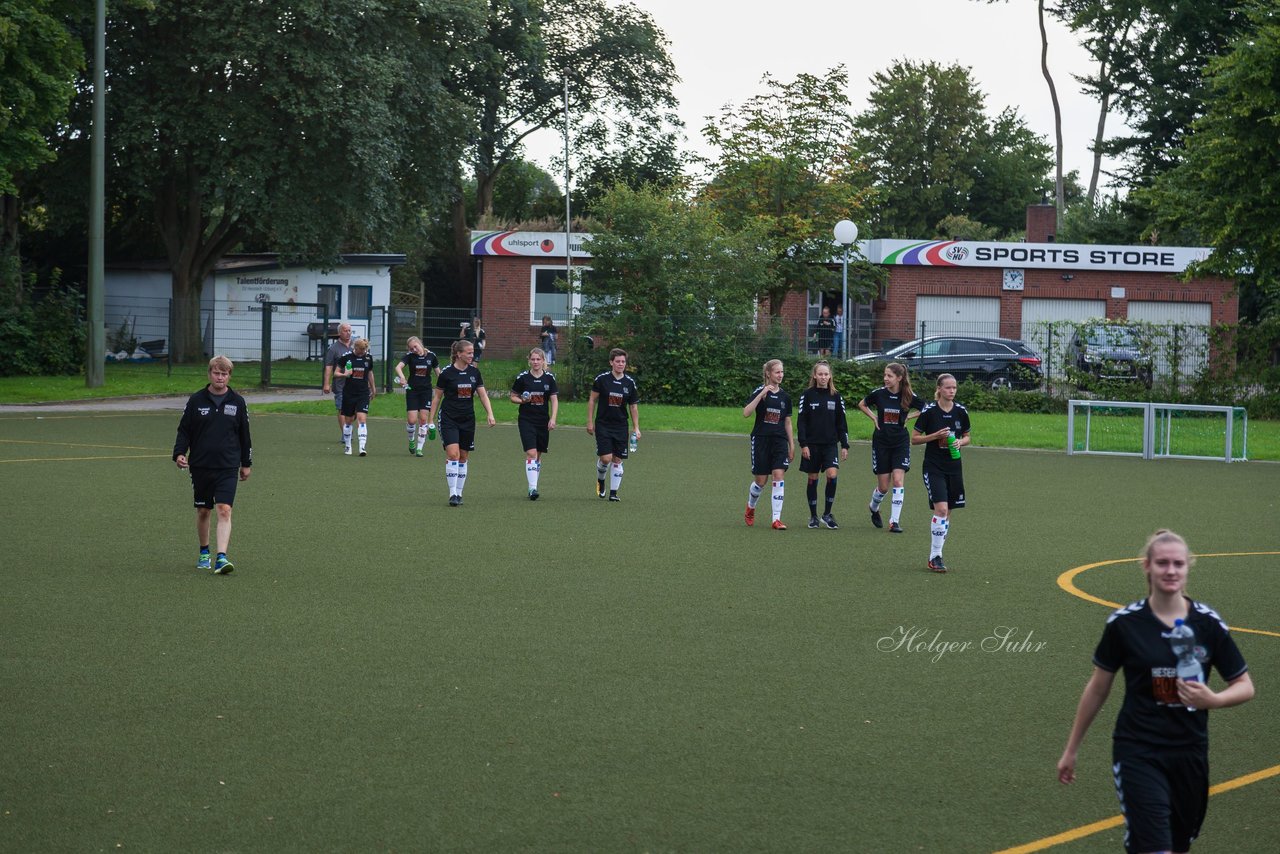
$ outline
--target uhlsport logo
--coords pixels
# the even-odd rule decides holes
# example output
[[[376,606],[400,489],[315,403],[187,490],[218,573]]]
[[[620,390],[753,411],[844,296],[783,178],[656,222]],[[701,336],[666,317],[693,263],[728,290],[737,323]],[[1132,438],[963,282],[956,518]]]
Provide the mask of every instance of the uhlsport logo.
[[[554,241],[549,238],[541,240],[540,247],[544,253],[550,253],[554,247]]]
[[[965,260],[969,254],[969,250],[965,247],[958,245],[952,245],[945,250],[943,254],[946,259],[953,262],[959,262]]]

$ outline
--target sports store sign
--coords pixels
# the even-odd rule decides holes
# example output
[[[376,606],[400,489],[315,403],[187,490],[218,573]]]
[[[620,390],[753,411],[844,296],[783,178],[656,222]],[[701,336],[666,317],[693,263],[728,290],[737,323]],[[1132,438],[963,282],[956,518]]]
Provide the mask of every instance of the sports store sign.
[[[1206,248],[1079,245],[1050,243],[1041,244],[996,242],[948,241],[922,241],[883,239],[864,242],[861,248],[870,262],[886,265],[910,265],[952,267],[1015,267],[1037,269],[1059,269],[1181,273],[1192,263],[1206,259],[1213,250]]]
[[[511,256],[552,258],[565,256],[565,234],[552,232],[495,231],[471,231],[472,256]],[[590,235],[578,233],[572,235],[571,251],[574,258],[591,258],[590,253],[584,249],[584,242],[590,239]]]

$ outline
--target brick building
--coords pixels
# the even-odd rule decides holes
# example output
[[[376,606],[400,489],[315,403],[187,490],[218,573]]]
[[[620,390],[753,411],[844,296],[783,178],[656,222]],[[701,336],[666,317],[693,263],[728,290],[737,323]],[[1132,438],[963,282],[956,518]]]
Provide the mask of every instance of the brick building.
[[[1206,257],[1205,248],[1060,244],[1054,241],[1055,212],[1052,204],[1028,207],[1026,242],[879,240],[860,241],[856,249],[868,260],[888,268],[889,282],[873,302],[848,306],[850,350],[854,355],[927,334],[962,333],[1025,339],[1037,350],[1045,346],[1046,323],[1104,318],[1204,327],[1238,321],[1238,298],[1233,281],[1214,278],[1180,280],[1189,263]],[[578,307],[570,295],[556,290],[554,281],[565,276],[564,233],[472,232],[473,255],[477,258],[478,301],[491,339],[534,342],[544,313],[562,325]],[[788,296],[781,313],[782,322],[801,333],[809,331],[824,305],[834,310],[841,300],[840,264],[836,259],[830,290]],[[590,258],[580,241],[590,236],[575,234],[571,261],[577,275],[590,268]]]

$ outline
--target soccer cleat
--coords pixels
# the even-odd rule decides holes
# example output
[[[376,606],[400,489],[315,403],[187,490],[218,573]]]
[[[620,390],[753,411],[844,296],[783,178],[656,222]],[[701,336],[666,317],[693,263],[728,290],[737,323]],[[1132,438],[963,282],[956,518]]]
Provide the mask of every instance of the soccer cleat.
[[[534,501],[538,500],[539,496],[539,493],[537,489],[530,489],[528,494],[529,500]]]
[[[416,456],[419,457],[423,457],[424,455],[423,447],[421,446],[420,445],[416,451]]]
[[[773,521],[771,526],[773,530],[787,530],[787,526],[779,519]]]
[[[416,441],[409,441],[409,451],[410,455],[416,455],[417,451]]]
[[[214,574],[230,574],[234,569],[234,565],[227,559],[225,555],[218,555],[214,568]]]
[[[890,522],[889,529],[889,533],[896,533],[900,534],[903,533],[903,529],[898,522]]]
[[[881,514],[878,510],[870,510],[870,515],[872,523],[876,528],[883,528],[883,523]]]
[[[610,491],[608,497],[608,501],[613,502],[620,502],[621,500],[616,491]]]
[[[755,508],[747,505],[744,515],[745,524],[749,527],[753,526],[755,521]]]
[[[450,507],[458,507],[461,503],[461,497],[457,495],[450,495],[448,503]]]
[[[820,525],[818,517],[814,516],[815,517],[811,517],[808,523],[808,528],[813,529],[818,529]]]
[[[212,562],[210,552],[200,552],[198,558],[196,568],[204,570],[212,568]]]
[[[821,517],[821,520],[828,529],[838,529],[838,525],[832,514],[828,513]]]
[[[352,455],[352,448],[350,444],[346,444],[344,448],[344,455]]]
[[[597,479],[597,493],[598,497],[602,499],[606,497],[605,483],[603,479]]]
[[[945,573],[948,571],[946,566],[944,564],[941,555],[929,558],[927,566],[930,570],[936,573]]]
[[[367,455],[367,453],[366,449],[362,447],[359,451],[359,456],[363,457]]]

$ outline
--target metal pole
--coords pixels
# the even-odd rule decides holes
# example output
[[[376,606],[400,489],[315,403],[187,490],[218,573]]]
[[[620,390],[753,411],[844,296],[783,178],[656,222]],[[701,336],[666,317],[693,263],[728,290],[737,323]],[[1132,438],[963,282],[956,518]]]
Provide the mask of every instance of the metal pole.
[[[95,10],[94,57],[94,91],[91,148],[90,226],[88,272],[87,327],[85,364],[86,388],[98,388],[104,384],[105,338],[104,262],[105,134],[105,0],[96,0]]]
[[[841,305],[844,328],[842,336],[842,349],[841,358],[847,360],[849,356],[850,320],[847,295],[848,288],[847,281],[847,271],[849,255],[849,247],[846,243],[843,257],[842,272],[842,301]]]
[[[563,96],[564,118],[565,195],[565,249],[566,289],[568,296],[566,310],[571,316],[572,312],[572,298],[573,290],[571,236],[571,209],[570,186],[571,177],[570,162],[569,111],[569,82],[567,69],[564,73],[564,89]]]

